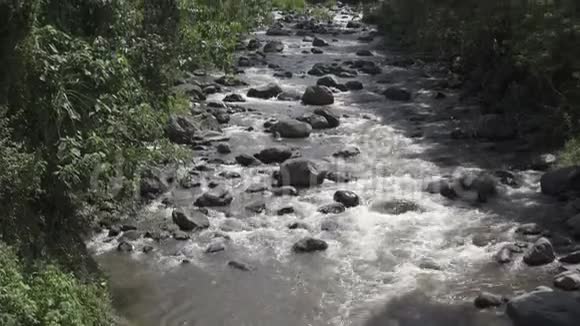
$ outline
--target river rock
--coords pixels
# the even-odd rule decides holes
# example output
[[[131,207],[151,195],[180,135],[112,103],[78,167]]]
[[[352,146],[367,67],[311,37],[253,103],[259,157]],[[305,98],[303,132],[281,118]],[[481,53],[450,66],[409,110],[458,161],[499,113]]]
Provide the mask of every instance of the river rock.
[[[246,102],[246,99],[240,94],[233,93],[225,96],[222,101],[225,102]]]
[[[252,88],[247,92],[247,96],[250,97],[256,98],[267,99],[275,97],[281,93],[282,93],[282,88],[277,84],[273,83],[269,83],[269,84],[261,86],[256,88]]]
[[[279,172],[280,180],[280,184],[284,186],[290,185],[296,187],[309,187],[321,184],[325,178],[325,173],[319,171],[317,166],[314,162],[304,159],[299,158],[297,159],[292,159],[288,160],[281,165]]]
[[[371,205],[371,210],[383,214],[396,215],[400,215],[408,212],[415,211],[422,211],[421,207],[414,202],[402,199],[397,199],[393,200],[381,201],[376,202]]]
[[[227,75],[223,75],[225,76],[220,77],[215,80],[215,82],[221,85],[231,87],[243,86],[247,86],[248,84],[240,79],[236,77]]]
[[[562,168],[549,172],[545,173],[541,178],[541,189],[544,194],[553,196],[557,196],[573,190],[580,190],[580,166],[571,166]]]
[[[325,178],[336,183],[348,183],[354,180],[356,180],[356,178],[349,173],[345,172],[331,171],[326,173]]]
[[[305,138],[309,136],[312,131],[312,126],[304,122],[294,119],[285,119],[278,122],[272,126],[272,131],[279,133],[280,136],[284,138]]]
[[[493,294],[488,292],[482,292],[475,298],[474,303],[475,307],[480,309],[484,309],[501,306],[503,303],[507,301],[502,296]]]
[[[266,210],[266,203],[262,200],[258,200],[247,205],[245,208],[247,211],[258,214],[261,213]]]
[[[328,244],[322,240],[309,237],[300,240],[294,244],[292,248],[295,253],[309,253],[317,251],[324,251],[328,248]]]
[[[296,101],[300,100],[302,95],[296,91],[284,91],[278,95],[277,100],[282,101]]]
[[[331,232],[337,231],[340,227],[340,225],[336,220],[332,219],[326,219],[322,221],[321,225],[321,229],[322,231]]]
[[[580,289],[580,272],[577,270],[569,270],[571,271],[566,271],[555,276],[554,281],[554,286],[562,290],[567,291],[574,291]]]
[[[340,117],[331,110],[328,108],[319,108],[315,109],[314,114],[322,116],[328,121],[329,125],[331,128],[335,128],[339,126],[340,124]]]
[[[495,256],[495,260],[500,264],[505,264],[509,263],[513,261],[513,253],[511,249],[510,251],[510,245],[505,245],[507,246],[502,247]]]
[[[317,84],[318,86],[335,87],[335,88],[340,84],[331,76],[326,76],[317,80]]]
[[[335,201],[342,204],[346,207],[355,207],[359,205],[360,204],[360,200],[359,196],[355,193],[351,191],[340,190],[336,192],[335,191],[334,197],[333,197]]]
[[[329,105],[334,103],[334,96],[332,92],[328,87],[322,86],[309,86],[304,93],[302,97],[302,102],[307,105]]]
[[[553,247],[551,243],[548,239],[544,238],[539,238],[534,244],[524,255],[523,259],[526,264],[532,266],[539,266],[551,263],[556,259]]]
[[[363,89],[363,85],[362,82],[358,81],[347,81],[345,84],[346,88],[349,90],[361,90]]]
[[[264,192],[268,190],[268,187],[265,185],[260,183],[256,183],[249,186],[245,191],[247,193],[259,193]]]
[[[242,154],[238,156],[237,155],[235,159],[237,163],[245,167],[254,166],[259,165],[260,164],[258,160],[254,157],[248,154]]]
[[[190,174],[189,174],[180,179],[179,183],[182,188],[187,189],[195,188],[201,186],[201,182],[199,181],[197,176]]]
[[[349,158],[357,156],[360,154],[360,149],[357,147],[351,146],[349,146],[333,154],[334,157],[345,158]]]
[[[580,264],[580,250],[576,251],[575,251],[564,256],[559,259],[560,262],[568,264]]]
[[[140,192],[141,196],[147,199],[153,199],[158,197],[169,190],[169,188],[175,177],[175,171],[166,169],[155,168],[151,168],[143,171],[140,177]]]
[[[330,128],[330,125],[328,121],[325,117],[315,114],[311,114],[307,113],[302,116],[297,118],[297,120],[304,122],[305,122],[311,125],[313,129],[326,129]]]
[[[248,43],[247,48],[249,51],[253,51],[258,50],[261,46],[261,41],[257,39],[250,39]]]
[[[319,212],[323,214],[338,214],[342,213],[346,211],[346,207],[342,203],[336,202],[338,203],[334,203],[323,206],[318,209],[318,213]]]
[[[527,223],[521,225],[516,228],[515,232],[518,233],[525,235],[538,235],[542,233],[543,229],[536,223]]]
[[[502,115],[498,114],[486,114],[481,116],[476,123],[476,136],[480,138],[484,138],[493,141],[500,141],[512,139],[516,137],[517,133],[516,126],[517,124],[511,119],[509,119]]]
[[[175,240],[182,241],[186,241],[190,239],[190,236],[186,232],[179,230],[173,232],[173,237]]]
[[[309,228],[308,224],[301,222],[293,222],[288,225],[288,229],[294,230],[298,229],[309,230],[310,226]]]
[[[543,290],[537,290],[514,298],[508,302],[506,313],[512,321],[514,326],[577,326],[580,319],[579,299],[568,293]]]
[[[165,132],[169,140],[177,144],[193,144],[195,136],[199,130],[195,122],[192,117],[187,116],[183,115],[172,115],[169,119],[168,123],[166,127]]]
[[[284,44],[280,41],[270,41],[264,46],[263,51],[264,53],[268,53],[281,52],[284,50]]]
[[[362,24],[361,23],[357,21],[352,21],[352,20],[348,22],[346,26],[348,28],[358,28],[362,27]]]
[[[298,196],[298,192],[296,188],[292,186],[283,186],[283,187],[271,189],[274,196]]]
[[[172,213],[172,220],[181,230],[186,231],[190,231],[209,228],[210,224],[208,217],[202,212],[198,210],[187,210],[179,208],[180,209],[174,209]]]
[[[487,200],[497,194],[497,184],[495,179],[490,175],[486,173],[475,174],[471,173],[466,173],[461,176],[458,181],[459,181],[461,186],[464,190],[473,191],[477,192],[478,201],[483,202],[487,202]]]
[[[458,195],[453,187],[449,181],[445,179],[438,179],[440,180],[433,181],[428,184],[426,188],[427,192],[435,194],[439,194],[449,199],[455,199],[459,196]]]
[[[288,36],[292,34],[292,31],[279,26],[272,26],[266,31],[266,35],[271,36]]]
[[[356,53],[357,56],[373,56],[373,54],[370,50],[366,50],[362,49],[363,50],[358,50]]]
[[[314,47],[312,48],[311,49],[311,53],[316,54],[323,54],[324,52],[323,50],[319,48]]]
[[[134,251],[134,246],[130,243],[126,241],[121,241],[117,247],[117,251],[122,252],[130,252]]]
[[[294,207],[290,206],[285,206],[287,207],[283,207],[277,210],[277,212],[276,212],[278,216],[281,216],[290,214],[294,214],[295,212],[295,211]]]
[[[231,149],[229,145],[225,143],[220,143],[216,145],[217,152],[220,154],[227,154],[231,153]]]
[[[243,262],[237,261],[233,261],[233,260],[228,262],[228,266],[234,269],[247,272],[253,271],[255,268],[251,265]]]
[[[312,45],[316,47],[324,47],[330,45],[324,40],[320,38],[316,37],[315,37],[312,42]]]
[[[411,99],[411,93],[408,91],[402,88],[396,87],[388,87],[383,93],[383,94],[387,99],[397,101],[410,101]]]
[[[287,160],[291,158],[293,154],[292,150],[286,147],[273,147],[265,149],[254,155],[258,159],[263,163],[267,164],[278,163],[282,163]]]
[[[216,242],[209,244],[205,251],[206,253],[211,254],[220,252],[225,251],[225,246],[222,241],[217,241],[219,242]]]
[[[227,206],[234,200],[230,192],[224,189],[214,189],[203,194],[195,201],[195,205],[199,207],[214,207]]]
[[[293,73],[289,71],[284,71],[282,72],[276,72],[272,75],[275,77],[280,78],[291,78],[293,77]]]

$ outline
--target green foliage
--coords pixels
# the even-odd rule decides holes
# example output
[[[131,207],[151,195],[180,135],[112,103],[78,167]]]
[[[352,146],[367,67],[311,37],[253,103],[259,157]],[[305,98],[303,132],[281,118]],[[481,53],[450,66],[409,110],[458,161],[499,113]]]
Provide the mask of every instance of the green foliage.
[[[273,3],[273,7],[282,10],[303,10],[306,6],[306,1],[304,0],[273,0],[272,3]]]
[[[5,244],[0,243],[0,301],[0,324],[8,326],[75,326],[79,325],[96,326],[106,326],[113,325],[113,316],[109,299],[104,288],[94,285],[81,284],[73,275],[64,273],[54,266],[40,266],[27,273],[16,255]]]

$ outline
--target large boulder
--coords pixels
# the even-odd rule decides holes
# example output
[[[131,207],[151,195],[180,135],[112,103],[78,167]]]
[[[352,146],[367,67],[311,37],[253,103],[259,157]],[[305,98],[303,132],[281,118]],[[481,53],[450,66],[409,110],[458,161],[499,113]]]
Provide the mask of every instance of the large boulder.
[[[544,174],[541,179],[541,189],[544,194],[553,196],[557,196],[565,193],[572,190],[580,190],[580,166],[571,166],[558,169]]]
[[[523,259],[526,264],[530,266],[539,266],[548,264],[554,261],[556,257],[554,251],[553,247],[551,243],[548,239],[542,237],[536,241],[532,247],[525,253]]]
[[[512,321],[514,326],[577,326],[580,319],[580,299],[568,293],[562,292],[554,292],[546,289],[535,291],[518,296],[509,301],[506,312],[508,316]]]
[[[199,207],[216,207],[227,206],[233,201],[233,197],[229,191],[219,188],[221,189],[214,189],[203,194],[195,201],[195,205]]]
[[[271,148],[267,148],[256,154],[254,156],[262,162],[266,164],[277,163],[282,163],[287,160],[291,158],[293,154],[292,150],[286,147],[273,147]]]
[[[348,191],[340,190],[334,193],[334,200],[337,202],[342,204],[347,207],[354,207],[359,205],[360,204],[360,200],[359,196],[355,193],[351,191]]]
[[[318,108],[314,111],[314,115],[315,114],[325,117],[328,122],[330,127],[335,128],[339,126],[340,124],[340,117],[329,109],[330,108]]]
[[[249,97],[259,98],[266,99],[272,98],[278,96],[279,94],[283,92],[282,88],[278,85],[274,83],[269,83],[269,84],[261,86],[256,88],[252,88],[248,90],[247,95]]]
[[[205,229],[209,227],[210,223],[208,217],[203,212],[199,210],[195,210],[175,209],[172,213],[172,220],[181,230],[186,231],[191,231],[201,229]]]
[[[325,173],[321,172],[314,162],[304,159],[292,159],[283,163],[280,168],[279,175],[279,180],[281,185],[286,186],[288,185],[301,188],[313,186],[321,184],[324,180]]]
[[[312,127],[307,123],[294,119],[286,119],[278,122],[272,126],[272,131],[279,133],[280,136],[284,138],[305,138],[309,136],[312,131]]]
[[[562,290],[567,291],[574,291],[580,289],[580,272],[576,270],[569,270],[571,271],[566,271],[555,276],[554,281],[554,286]]]
[[[166,134],[169,140],[177,144],[193,144],[195,135],[199,132],[198,126],[193,118],[189,116],[181,115],[172,115],[169,120],[165,129]]]
[[[570,230],[572,234],[576,237],[580,237],[580,214],[578,214],[568,219],[565,224]]]
[[[302,103],[309,105],[329,105],[334,103],[334,96],[332,92],[328,87],[322,86],[309,86],[306,90],[302,97]]]
[[[263,51],[265,53],[282,52],[284,49],[284,44],[280,41],[270,41],[264,46]]]
[[[402,88],[396,87],[388,87],[383,93],[383,94],[387,99],[397,101],[407,101],[411,100],[411,93],[408,91]]]
[[[318,251],[323,251],[327,249],[329,245],[325,241],[318,239],[308,237],[300,240],[294,244],[292,248],[294,252],[299,253],[308,253]]]
[[[175,170],[155,169],[147,169],[141,173],[140,186],[140,193],[144,198],[149,199],[153,199],[168,191],[171,184],[175,178]]]
[[[516,126],[517,124],[511,119],[499,114],[487,114],[480,117],[476,123],[476,130],[475,132],[477,137],[484,138],[493,141],[499,141],[512,139],[516,137],[517,133]]]

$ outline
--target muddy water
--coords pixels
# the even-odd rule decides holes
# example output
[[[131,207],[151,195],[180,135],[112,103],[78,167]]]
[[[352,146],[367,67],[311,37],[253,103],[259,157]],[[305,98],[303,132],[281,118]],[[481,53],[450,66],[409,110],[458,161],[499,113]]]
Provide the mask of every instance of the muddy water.
[[[282,40],[287,48],[280,54],[267,54],[267,61],[295,74],[291,79],[273,78],[274,70],[262,66],[249,68],[240,77],[254,87],[276,81],[284,90],[302,93],[307,86],[315,84],[317,77],[305,74],[315,64],[360,59],[354,52],[369,48],[376,55],[367,59],[381,63],[383,74],[375,76],[361,74],[355,78],[364,84],[364,90],[337,93],[331,108],[343,116],[337,129],[316,131],[306,140],[279,140],[262,131],[264,122],[271,118],[302,115],[315,109],[297,102],[251,99],[241,105],[256,111],[234,115],[224,132],[234,153],[225,156],[209,151],[206,156],[230,160],[242,153],[255,153],[265,148],[282,144],[293,147],[322,166],[351,173],[358,180],[348,183],[326,182],[320,186],[302,191],[298,197],[273,197],[269,194],[248,194],[243,191],[252,183],[270,184],[275,165],[246,168],[235,165],[210,165],[216,170],[202,173],[209,180],[217,180],[231,189],[235,198],[230,209],[210,212],[211,227],[184,242],[169,240],[158,243],[145,239],[137,240],[134,254],[116,253],[117,240],[100,233],[89,244],[101,265],[111,278],[117,307],[134,325],[153,326],[279,325],[283,326],[312,325],[510,325],[499,311],[479,313],[470,304],[479,290],[489,290],[507,295],[545,283],[549,277],[544,268],[531,269],[518,262],[504,266],[494,263],[493,255],[505,244],[514,242],[517,223],[538,220],[549,213],[550,205],[538,194],[538,173],[519,170],[522,186],[516,189],[501,185],[499,197],[484,205],[468,200],[453,201],[423,192],[426,183],[439,176],[486,168],[504,168],[504,163],[518,157],[511,151],[489,153],[487,144],[467,143],[450,140],[449,109],[468,116],[470,110],[454,105],[458,96],[449,90],[445,100],[435,100],[430,86],[436,79],[417,67],[398,68],[384,63],[396,54],[382,47],[383,40],[378,37],[371,43],[361,43],[357,38],[368,33],[359,29],[356,34],[322,35],[330,44],[322,54],[301,54],[312,47],[299,36],[269,37],[258,31],[257,38]],[[318,207],[332,202],[335,190],[352,190],[361,197],[363,204],[336,216],[327,216],[317,212]],[[142,224],[147,226],[171,223],[171,209],[156,201],[144,208],[139,217]],[[402,199],[415,202],[422,209],[398,215],[383,214],[370,209],[376,201]],[[292,244],[307,234],[328,241],[328,251],[300,256],[291,252]],[[391,85],[405,86],[416,95],[410,103],[388,101],[377,92]],[[178,205],[189,205],[207,186],[193,191],[174,190],[171,195]],[[349,145],[360,147],[361,156],[346,160],[334,159],[331,154]],[[244,210],[245,205],[266,196],[267,212],[255,215]],[[227,267],[229,260],[243,261],[255,267],[250,273]],[[207,255],[204,248],[214,241],[224,241],[226,251]],[[230,181],[216,177],[221,171],[237,171],[243,178]],[[296,209],[295,215],[277,216],[275,210],[289,204]],[[339,222],[336,231],[321,231],[321,224],[328,219]],[[295,220],[309,224],[309,230],[289,230],[287,225]],[[481,248],[472,243],[475,235],[485,235],[491,242]],[[353,16],[336,15],[334,23],[344,27]],[[143,254],[140,249],[146,245],[155,246],[155,252]],[[208,100],[221,100],[225,94],[215,94]],[[244,95],[249,87],[231,89]],[[229,238],[215,240],[216,232]],[[202,162],[197,156],[193,165]]]

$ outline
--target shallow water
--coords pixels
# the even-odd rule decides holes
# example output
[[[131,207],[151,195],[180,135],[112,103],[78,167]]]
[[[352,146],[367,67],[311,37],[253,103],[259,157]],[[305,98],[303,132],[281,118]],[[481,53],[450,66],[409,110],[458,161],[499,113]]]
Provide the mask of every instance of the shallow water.
[[[423,191],[427,182],[441,176],[479,168],[500,168],[513,157],[512,153],[489,155],[479,144],[453,143],[447,140],[451,125],[437,117],[440,110],[449,110],[457,95],[449,91],[447,100],[435,101],[424,86],[432,80],[413,67],[399,68],[384,65],[384,75],[359,75],[356,79],[365,85],[365,90],[337,93],[332,109],[343,115],[339,128],[314,132],[309,138],[301,140],[277,140],[262,131],[262,123],[273,117],[296,116],[315,109],[296,102],[250,99],[242,105],[257,111],[232,115],[231,127],[224,128],[233,152],[229,155],[209,154],[229,161],[241,153],[255,153],[264,148],[283,144],[299,149],[303,157],[315,160],[322,166],[352,173],[358,181],[338,184],[326,181],[321,186],[302,191],[298,197],[266,197],[267,212],[257,215],[248,214],[243,207],[263,195],[243,192],[251,183],[269,184],[275,165],[246,168],[224,165],[203,174],[211,178],[224,170],[241,172],[243,179],[221,181],[234,192],[234,201],[228,211],[211,211],[211,227],[186,242],[167,240],[160,244],[144,239],[139,240],[132,255],[115,252],[117,241],[108,239],[105,233],[96,236],[89,244],[102,267],[110,275],[118,309],[135,325],[152,326],[203,325],[281,325],[343,326],[352,325],[509,325],[500,311],[476,312],[471,303],[478,291],[487,289],[504,295],[533,288],[549,279],[548,267],[531,269],[518,262],[503,267],[494,263],[493,256],[503,245],[515,241],[514,230],[518,223],[539,220],[550,213],[551,206],[538,192],[539,173],[521,170],[522,187],[514,189],[503,186],[497,199],[481,205],[468,201],[452,201]],[[365,32],[340,36],[321,35],[331,43],[322,54],[301,54],[312,47],[300,37],[268,37],[258,32],[260,39],[282,39],[286,46],[282,54],[268,54],[267,60],[295,74],[293,79],[274,79],[272,69],[261,67],[247,69],[240,77],[254,86],[276,81],[286,90],[304,91],[307,86],[315,84],[317,77],[299,74],[310,69],[314,63],[361,59],[354,54],[358,49],[372,49],[376,56],[366,59],[381,62],[395,54],[381,48],[382,40],[378,37],[371,43],[361,43],[356,39]],[[326,216],[317,212],[318,207],[332,202],[335,190],[352,190],[362,198],[364,204],[335,216]],[[398,215],[387,215],[370,210],[375,201],[405,199],[417,203],[422,210]],[[143,209],[139,217],[142,225],[171,224],[171,210],[157,201]],[[328,241],[328,251],[300,256],[291,252],[292,244],[307,234]],[[405,104],[389,101],[375,92],[390,85],[403,85],[419,95],[411,102]],[[207,189],[206,184],[199,191],[174,190],[175,203],[189,206],[198,194]],[[359,146],[362,155],[345,161],[332,158],[332,154],[347,145]],[[228,268],[227,262],[233,259],[249,263],[256,268],[251,273]],[[223,240],[227,250],[214,254],[205,254],[207,244]],[[487,234],[492,240],[488,246],[478,247],[471,243],[476,234]],[[335,232],[321,231],[320,224],[327,219],[334,219],[340,226]],[[274,211],[286,205],[293,205],[298,213],[278,217]],[[289,230],[287,225],[295,220],[308,223],[310,230]],[[391,84],[377,84],[386,75],[397,76]],[[140,248],[152,244],[156,249],[152,254],[142,254]],[[408,134],[420,127],[426,137],[413,138]],[[440,270],[420,268],[425,261],[440,266]],[[231,240],[215,239],[216,231],[229,236]],[[349,18],[335,18],[335,23],[345,25]],[[220,100],[225,94],[216,94],[207,100]],[[231,89],[245,95],[247,88]],[[257,131],[245,131],[250,125]]]

